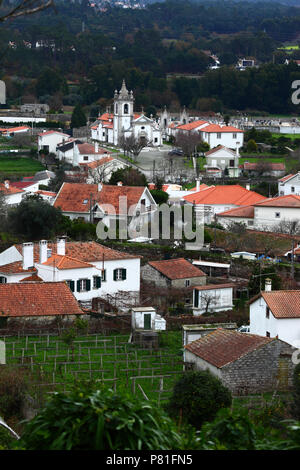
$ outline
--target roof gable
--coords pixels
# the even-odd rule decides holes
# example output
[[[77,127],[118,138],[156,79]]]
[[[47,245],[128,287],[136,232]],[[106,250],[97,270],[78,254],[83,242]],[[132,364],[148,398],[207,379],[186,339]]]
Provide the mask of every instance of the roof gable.
[[[200,270],[200,269],[196,267],[184,258],[177,258],[179,259],[174,259],[158,261],[150,261],[148,264],[152,267],[158,271],[164,276],[171,280],[191,278],[194,277],[202,277],[207,275]]]

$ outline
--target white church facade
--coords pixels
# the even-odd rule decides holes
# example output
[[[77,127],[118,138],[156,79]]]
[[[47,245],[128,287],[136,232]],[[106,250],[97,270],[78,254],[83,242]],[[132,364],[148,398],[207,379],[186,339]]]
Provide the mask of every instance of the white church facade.
[[[144,140],[145,144],[157,147],[162,145],[162,130],[156,121],[147,117],[144,114],[134,113],[134,99],[132,91],[128,92],[124,79],[120,91],[115,90],[114,99],[114,108],[113,113],[106,112],[99,117],[96,124],[91,127],[91,137],[93,140],[117,146],[121,143],[122,139],[132,137],[139,140]]]

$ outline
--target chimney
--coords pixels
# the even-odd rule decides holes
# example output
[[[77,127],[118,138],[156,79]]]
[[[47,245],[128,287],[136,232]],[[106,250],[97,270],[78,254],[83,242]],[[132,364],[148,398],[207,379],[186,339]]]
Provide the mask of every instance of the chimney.
[[[61,237],[57,239],[57,254],[63,256],[65,256],[66,252],[65,251],[65,238],[63,237]]]
[[[196,179],[196,191],[197,193],[200,189],[200,180],[198,179]]]
[[[8,189],[10,188],[10,181],[9,180],[5,180],[4,183],[5,188]]]
[[[236,156],[238,159],[240,155],[239,152],[239,144],[241,143],[237,142],[236,145]]]
[[[265,281],[265,292],[270,292],[272,289],[272,282],[270,278],[267,278]]]
[[[98,192],[101,192],[102,188],[103,184],[102,186],[102,183],[98,183]]]
[[[31,243],[23,243],[23,249],[22,247],[23,257],[23,269],[26,270],[34,266],[34,247],[33,243],[29,242]]]
[[[47,253],[48,248],[47,245],[47,241],[45,240],[41,240],[39,243],[39,263],[41,264],[47,261],[48,258]]]
[[[250,192],[250,185],[248,182],[246,185],[246,190],[249,190]]]
[[[99,149],[99,145],[98,142],[95,142],[95,153],[98,153]]]
[[[122,186],[123,185],[122,181],[121,181],[117,182],[118,187],[119,186]]]

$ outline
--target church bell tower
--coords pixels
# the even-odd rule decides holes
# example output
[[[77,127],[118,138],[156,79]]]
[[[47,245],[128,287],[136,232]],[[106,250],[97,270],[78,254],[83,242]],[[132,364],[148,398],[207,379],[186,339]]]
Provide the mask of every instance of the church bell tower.
[[[121,89],[119,92],[115,89],[114,100],[114,145],[118,145],[119,140],[122,135],[126,130],[130,129],[134,115],[133,111],[134,99],[132,90],[129,92],[126,87],[125,80],[123,80]]]

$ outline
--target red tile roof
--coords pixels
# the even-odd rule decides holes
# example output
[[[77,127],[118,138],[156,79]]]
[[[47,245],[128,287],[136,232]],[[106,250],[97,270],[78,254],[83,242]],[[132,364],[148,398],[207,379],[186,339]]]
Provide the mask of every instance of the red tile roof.
[[[32,274],[31,276],[24,278],[18,282],[44,282],[42,278],[41,278],[36,274]]]
[[[196,286],[193,288],[199,291],[211,290],[229,288],[233,288],[237,286],[233,283],[224,283],[222,284],[212,284],[201,286]]]
[[[267,198],[255,192],[248,190],[243,187],[239,185],[225,185],[223,186],[217,186],[209,188],[204,191],[200,191],[183,197],[184,200],[191,203],[212,205],[217,204],[221,205],[231,204],[239,206],[245,206],[254,204]]]
[[[237,218],[241,217],[250,218],[254,218],[254,206],[244,206],[236,208],[217,214],[217,217],[237,217]]]
[[[60,132],[61,131],[49,130],[51,131],[46,131],[38,134],[38,136],[42,136],[54,134],[58,134],[69,138],[70,136],[67,134]]]
[[[111,113],[105,113],[103,114],[99,117],[96,119],[103,121],[108,121],[113,119],[114,117],[115,116]]]
[[[23,189],[19,189],[13,186],[9,185],[9,188],[6,188],[4,184],[0,183],[0,191],[4,193],[4,195],[9,195],[13,194],[22,193],[24,192]]]
[[[194,277],[202,277],[207,275],[197,268],[188,261],[183,258],[177,258],[179,259],[174,259],[158,261],[150,261],[148,264],[152,267],[171,280],[191,278]]]
[[[47,266],[51,266],[59,270],[72,269],[92,268],[94,267],[92,264],[66,256],[65,256],[54,254],[43,263],[43,265]]]
[[[232,126],[221,126],[217,124],[211,124],[201,129],[201,132],[214,133],[244,133],[244,131],[239,129]]]
[[[31,186],[35,184],[37,184],[37,182],[35,181],[27,182],[21,181],[19,182],[12,182],[10,183],[10,187],[14,187],[18,189],[23,189]]]
[[[71,291],[65,282],[44,282],[46,283],[36,282],[15,283],[0,284],[0,311],[3,316],[12,317],[24,317],[28,316],[33,317],[61,315],[82,315],[83,313]]]
[[[21,261],[17,261],[15,262],[9,263],[5,265],[0,266],[0,273],[3,274],[14,274],[30,272],[36,272],[36,269],[34,268],[23,269],[23,262]]]
[[[212,149],[205,153],[206,156],[208,156],[215,153],[216,152],[217,152],[222,149],[225,149],[229,151],[233,154],[235,154],[235,152],[234,152],[230,149],[229,149],[226,147],[222,145],[218,145],[218,146]]]
[[[95,146],[96,145],[85,143],[83,144],[77,144],[78,150],[80,154],[109,154],[108,150],[104,149],[105,148],[98,147],[98,151],[96,153]]]
[[[260,207],[260,206],[269,207],[285,207],[296,208],[300,208],[300,196],[294,195],[288,195],[284,196],[280,196],[278,197],[265,199],[265,200],[260,202],[254,203],[254,205]]]
[[[74,259],[90,263],[103,260],[107,261],[125,259],[129,259],[140,258],[139,256],[135,256],[106,247],[97,243],[93,241],[87,242],[66,242],[66,255]],[[39,263],[39,244],[35,242],[34,247],[34,262]],[[52,249],[52,255],[57,254],[57,244],[55,243],[48,242],[48,249]],[[20,254],[22,254],[22,245],[15,245]]]
[[[91,169],[94,169],[104,165],[107,163],[112,162],[110,161],[116,160],[113,157],[109,156],[108,157],[104,157],[99,160],[94,161],[86,163],[80,163],[81,166],[83,166],[87,167]]]
[[[199,120],[198,121],[194,121],[189,123],[177,126],[178,131],[179,130],[190,131],[196,129],[201,126],[208,123],[207,121]]]
[[[256,335],[237,332],[237,331],[219,328],[216,330],[207,334],[185,346],[185,349],[218,368],[221,368],[239,359],[249,353],[275,340],[273,339]]]
[[[295,176],[295,174],[290,174],[283,177],[284,178],[279,179],[279,182],[285,182],[289,180],[291,178]]]
[[[261,292],[261,295],[269,307],[274,317],[279,319],[283,318],[300,318],[300,290],[282,290],[280,291]],[[260,296],[256,296],[250,300],[250,304],[254,302]]]
[[[8,128],[4,130],[8,132],[8,133],[15,132],[23,130],[28,130],[31,128],[27,126],[17,126],[19,127]]]
[[[90,210],[90,199],[91,195],[94,202],[99,204],[99,206],[107,204],[112,205],[115,209],[115,213],[119,215],[119,199],[122,195],[127,197],[127,208],[136,205],[139,201],[146,187],[103,185],[101,191],[98,191],[98,184],[72,183],[64,183],[60,190],[54,203],[54,207],[60,207],[63,212],[77,212],[88,213]]]
[[[278,171],[284,171],[285,169],[285,164],[283,163],[263,163],[265,171],[269,170]],[[256,163],[246,162],[240,166],[245,170],[252,170],[254,171],[260,168],[261,167],[259,162]]]
[[[35,194],[39,194],[47,196],[56,197],[57,193],[49,191],[41,190],[39,190],[35,192],[37,193]]]

